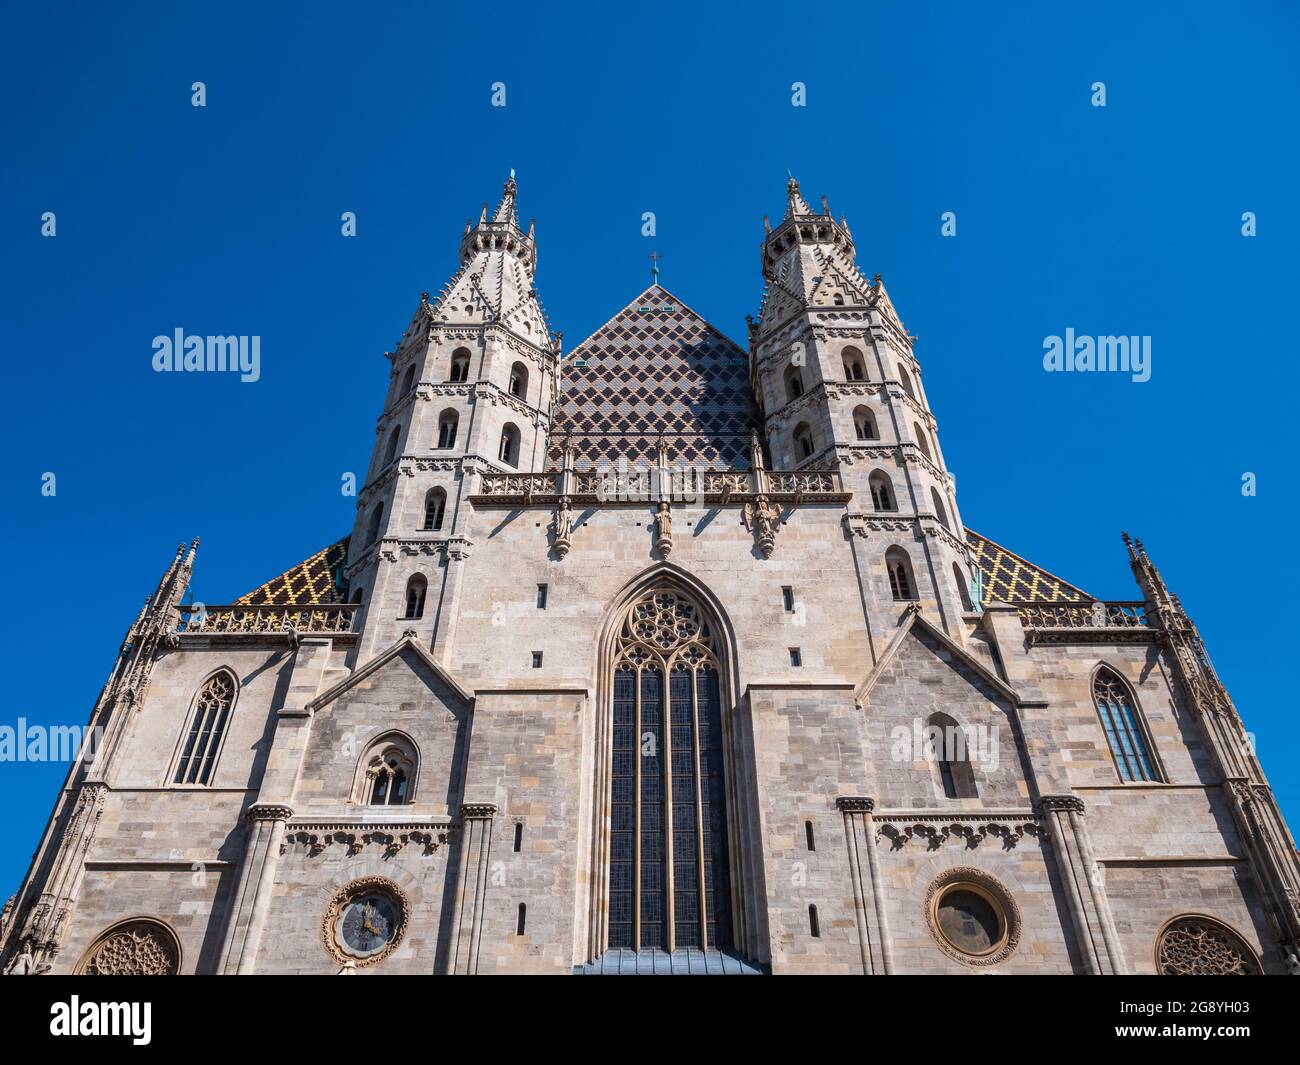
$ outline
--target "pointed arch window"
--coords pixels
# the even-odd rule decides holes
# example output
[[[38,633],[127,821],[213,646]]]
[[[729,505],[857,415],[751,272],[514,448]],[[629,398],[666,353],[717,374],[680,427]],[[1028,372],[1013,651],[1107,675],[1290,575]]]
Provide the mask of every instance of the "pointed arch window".
[[[846,381],[853,382],[866,381],[865,363],[860,352],[855,347],[847,347],[842,354],[842,358]]]
[[[933,713],[928,720],[926,734],[927,747],[926,754],[936,767],[943,796],[949,798],[974,798],[978,796],[973,769],[970,761],[966,732],[953,718],[943,713]]]
[[[931,486],[930,490],[935,514],[940,523],[946,528],[951,528],[949,522],[944,504],[938,491],[935,487]]]
[[[1101,667],[1093,679],[1093,697],[1121,780],[1127,782],[1156,781],[1160,779],[1155,770],[1146,739],[1145,729],[1129,686],[1117,673],[1107,667]]]
[[[173,779],[174,784],[210,785],[216,759],[223,742],[226,726],[236,697],[237,683],[232,673],[223,669],[210,677],[199,690],[184,741],[179,753]]]
[[[872,411],[866,406],[860,406],[855,408],[853,416],[854,420],[855,435],[858,440],[874,440],[879,438],[875,417]]]
[[[886,553],[885,560],[890,589],[892,598],[897,601],[917,600],[916,587],[909,558],[903,548],[891,547]]]
[[[367,525],[365,543],[367,547],[373,543],[378,539],[383,513],[384,506],[381,501],[371,512]]]
[[[458,413],[454,410],[449,409],[443,411],[439,418],[438,429],[438,441],[437,448],[442,449],[451,449],[455,447],[458,428]]]
[[[508,388],[510,395],[523,400],[526,396],[529,377],[527,367],[521,362],[515,362],[511,369]]]
[[[904,390],[909,397],[915,400],[917,398],[913,387],[911,379],[905,368],[900,365],[898,369],[900,382]]]
[[[453,383],[465,382],[469,379],[470,355],[467,349],[461,348],[454,351],[451,360],[449,381]]]
[[[422,531],[436,531],[442,528],[446,502],[446,491],[440,487],[434,487],[426,495]]]
[[[636,950],[729,949],[732,943],[731,897],[726,820],[721,671],[717,636],[700,605],[675,590],[665,588],[646,593],[631,604],[618,631],[614,662],[609,869],[608,947]]]
[[[798,461],[803,461],[813,456],[815,452],[815,443],[810,427],[805,423],[801,422],[794,430],[794,442]]]
[[[501,462],[513,467],[518,467],[520,443],[520,431],[513,423],[507,423],[502,430],[499,451],[499,458]]]
[[[933,457],[929,445],[926,434],[918,422],[914,422],[913,429],[917,444],[923,456],[928,460],[933,461]]]
[[[385,453],[384,466],[390,464],[396,459],[400,440],[400,426],[394,428],[389,438]]]
[[[423,575],[415,574],[408,581],[406,593],[404,619],[419,619],[423,617],[427,587],[427,580]]]
[[[969,612],[973,611],[974,607],[970,596],[967,582],[958,563],[954,561],[952,568],[954,579],[962,606],[964,611]]]
[[[400,395],[404,396],[412,391],[414,384],[416,368],[413,364],[407,370],[403,378]]]
[[[892,488],[892,484],[887,474],[879,470],[872,473],[869,478],[869,487],[874,510],[879,511],[897,511],[897,505]]]
[[[787,395],[787,401],[792,401],[802,396],[805,390],[802,374],[798,367],[791,366],[786,371],[784,377]]]
[[[417,774],[418,760],[414,746],[403,734],[388,734],[374,741],[363,754],[355,801],[370,805],[404,805],[414,801],[414,787]]]

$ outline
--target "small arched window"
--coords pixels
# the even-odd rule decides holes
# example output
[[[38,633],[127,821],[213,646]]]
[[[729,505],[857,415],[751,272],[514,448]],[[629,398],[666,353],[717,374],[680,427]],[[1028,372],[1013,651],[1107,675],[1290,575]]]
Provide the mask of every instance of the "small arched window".
[[[1127,782],[1155,781],[1159,779],[1154,769],[1147,745],[1144,728],[1133,696],[1126,682],[1114,670],[1104,667],[1095,674],[1093,685],[1094,700],[1121,780]]]
[[[383,513],[384,505],[381,501],[372,511],[367,524],[365,544],[368,546],[374,543],[378,539]]]
[[[198,692],[184,742],[178,754],[176,768],[173,778],[174,784],[207,785],[211,782],[214,765],[224,737],[225,729],[237,694],[237,683],[232,673],[223,669],[208,678]]]
[[[454,383],[467,381],[469,376],[470,354],[467,349],[461,348],[453,352],[451,361],[449,381]]]
[[[855,347],[846,347],[842,354],[842,358],[846,381],[853,382],[866,380],[865,362],[861,353]]]
[[[458,413],[454,410],[448,409],[443,411],[439,418],[438,429],[438,441],[437,448],[442,449],[451,449],[455,447],[458,428]]]
[[[375,806],[404,805],[413,802],[417,775],[418,761],[413,743],[405,735],[393,733],[383,736],[372,743],[363,756],[361,765],[362,771],[358,782],[356,801]]]
[[[508,388],[510,395],[522,399],[526,398],[529,377],[527,367],[521,362],[515,362],[511,369]]]
[[[898,601],[908,601],[917,599],[916,587],[908,555],[900,547],[892,547],[886,552],[885,561],[892,599]]]
[[[970,597],[968,586],[959,564],[955,561],[952,566],[954,579],[963,608],[966,612],[970,612],[974,609],[972,601]]]
[[[806,849],[810,852],[815,852],[815,838],[813,822],[809,820],[805,822]]]
[[[935,713],[928,719],[926,733],[927,758],[935,764],[938,773],[941,790],[946,798],[973,798],[978,796],[973,770],[970,762],[966,732],[954,719],[944,713]]]
[[[908,396],[915,400],[916,396],[910,377],[905,368],[900,365],[898,369],[900,382],[904,390]]]
[[[446,491],[440,487],[434,487],[426,494],[422,531],[436,531],[442,529],[446,500]]]
[[[385,453],[384,466],[390,464],[396,459],[400,438],[400,426],[394,428],[389,438]]]
[[[411,392],[414,386],[416,366],[412,365],[407,370],[402,381],[401,392],[403,396]]]
[[[942,525],[946,528],[951,528],[948,519],[943,501],[935,487],[931,486],[930,490],[935,514]]]
[[[801,422],[796,426],[793,436],[797,460],[802,461],[812,457],[815,452],[815,443],[810,427],[805,423]]]
[[[520,434],[518,428],[512,423],[507,423],[502,430],[499,451],[499,458],[501,462],[513,467],[517,467],[519,459]]]
[[[913,429],[916,441],[923,456],[928,460],[933,461],[933,457],[928,443],[927,436],[918,422],[914,422]]]
[[[408,581],[406,593],[404,619],[418,619],[423,617],[427,587],[427,580],[423,575],[415,574]]]
[[[874,510],[879,511],[897,511],[897,501],[892,489],[892,484],[888,476],[882,471],[877,470],[870,475],[868,482]]]
[[[873,412],[867,406],[860,406],[854,409],[853,417],[856,439],[861,440],[874,440],[879,438],[876,420]]]
[[[787,401],[793,401],[804,394],[804,383],[801,370],[794,365],[786,369],[784,378],[787,396]]]

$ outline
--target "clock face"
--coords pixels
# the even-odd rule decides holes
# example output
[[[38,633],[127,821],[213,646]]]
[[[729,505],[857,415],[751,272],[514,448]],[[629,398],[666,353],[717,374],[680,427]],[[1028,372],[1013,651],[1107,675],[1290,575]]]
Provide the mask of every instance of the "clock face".
[[[337,925],[337,933],[340,944],[347,953],[359,958],[369,957],[383,950],[393,940],[401,920],[397,905],[386,893],[368,892],[349,901],[340,913]]]

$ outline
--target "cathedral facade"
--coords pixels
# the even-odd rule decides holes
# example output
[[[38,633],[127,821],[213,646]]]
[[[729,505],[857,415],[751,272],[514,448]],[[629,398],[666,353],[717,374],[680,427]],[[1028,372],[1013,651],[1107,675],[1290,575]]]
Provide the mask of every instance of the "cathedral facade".
[[[656,281],[564,356],[535,290],[536,232],[518,224],[513,177],[498,206],[464,228],[458,271],[436,297],[423,296],[396,350],[351,533],[227,606],[186,601],[197,545],[180,550],[135,621],[90,719],[101,741],[71,768],[25,880],[5,909],[0,962],[9,973],[555,973],[1111,974],[1282,973],[1300,967],[1300,868],[1293,839],[1196,629],[1139,542],[1124,539],[1137,590],[1132,601],[1101,601],[965,526],[914,346],[880,278],[860,273],[849,224],[809,205],[792,178],[782,221],[766,225],[760,260],[767,291],[740,347]]]

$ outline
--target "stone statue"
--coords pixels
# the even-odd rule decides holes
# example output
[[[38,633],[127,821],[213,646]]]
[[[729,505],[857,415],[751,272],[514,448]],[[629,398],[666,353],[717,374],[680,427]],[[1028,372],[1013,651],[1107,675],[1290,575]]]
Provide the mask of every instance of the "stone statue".
[[[768,499],[765,495],[760,495],[751,503],[746,503],[743,512],[745,523],[756,535],[759,547],[764,558],[770,558],[774,547],[776,533],[779,527],[780,511]]]
[[[663,558],[667,559],[670,555],[673,547],[671,511],[669,505],[666,501],[661,501],[658,505],[658,509],[654,520],[657,532],[657,545]]]
[[[555,537],[555,549],[558,558],[563,559],[567,554],[571,546],[572,518],[571,508],[567,498],[561,498],[553,522]]]

